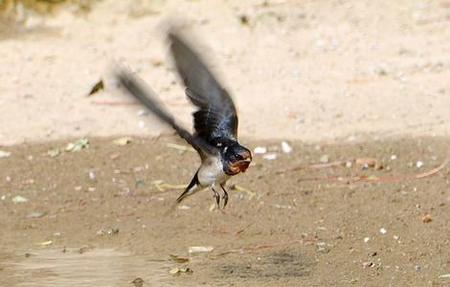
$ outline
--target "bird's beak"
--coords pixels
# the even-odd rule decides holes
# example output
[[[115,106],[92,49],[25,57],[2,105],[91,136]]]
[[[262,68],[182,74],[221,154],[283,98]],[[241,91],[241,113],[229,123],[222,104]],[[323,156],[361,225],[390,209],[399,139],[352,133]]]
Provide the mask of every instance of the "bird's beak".
[[[249,166],[251,162],[251,158],[249,158],[236,162],[236,165],[239,170],[239,171],[244,173],[247,169]]]

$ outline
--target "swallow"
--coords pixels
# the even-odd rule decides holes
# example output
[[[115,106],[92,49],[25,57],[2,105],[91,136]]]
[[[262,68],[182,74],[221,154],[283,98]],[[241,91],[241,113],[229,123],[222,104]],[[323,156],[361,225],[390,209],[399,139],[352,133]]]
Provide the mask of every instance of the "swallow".
[[[143,105],[163,122],[173,128],[177,134],[193,147],[199,154],[201,163],[189,184],[175,202],[179,203],[200,190],[211,188],[218,208],[222,197],[224,209],[228,202],[228,193],[224,185],[230,177],[246,171],[252,160],[252,154],[250,150],[238,143],[238,118],[235,105],[229,93],[224,89],[199,55],[178,32],[169,31],[167,38],[176,69],[185,87],[185,95],[196,108],[193,113],[194,133],[192,134],[183,127],[179,125],[175,119],[164,107],[155,93],[138,78],[126,71],[122,70],[117,73],[118,80],[128,93],[136,98]]]

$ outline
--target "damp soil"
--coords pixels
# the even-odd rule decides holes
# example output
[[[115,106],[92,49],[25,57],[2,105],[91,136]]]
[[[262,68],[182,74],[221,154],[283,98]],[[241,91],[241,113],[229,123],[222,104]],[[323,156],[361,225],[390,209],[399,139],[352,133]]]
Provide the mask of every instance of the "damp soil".
[[[408,138],[339,144],[307,144],[292,142],[293,152],[283,154],[277,141],[245,142],[252,148],[264,146],[278,155],[275,160],[264,159],[263,155],[255,155],[254,163],[245,174],[233,178],[229,183],[230,200],[225,210],[214,208],[212,192],[206,190],[187,199],[180,206],[174,207],[174,201],[194,173],[199,160],[194,152],[179,147],[185,144],[172,136],[156,139],[133,138],[132,142],[124,146],[115,145],[112,138],[90,139],[89,147],[78,152],[63,151],[69,141],[22,145],[5,148],[11,155],[0,160],[0,286],[133,286],[132,281],[138,277],[144,280],[144,286],[288,286],[389,286],[447,286],[450,282],[450,240],[450,165],[442,165],[450,158],[449,138]],[[189,254],[190,246],[210,246],[214,249],[208,253]],[[187,267],[194,272],[182,272]]]

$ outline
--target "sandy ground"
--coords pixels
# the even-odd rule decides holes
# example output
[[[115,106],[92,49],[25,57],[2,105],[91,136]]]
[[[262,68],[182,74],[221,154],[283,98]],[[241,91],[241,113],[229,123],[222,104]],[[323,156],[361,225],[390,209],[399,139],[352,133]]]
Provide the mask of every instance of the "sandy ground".
[[[139,109],[126,105],[112,106],[104,103],[129,101],[117,89],[110,75],[114,63],[125,63],[148,81],[173,111],[180,115],[182,121],[189,127],[191,107],[187,102],[166,55],[162,32],[170,19],[177,19],[199,39],[199,47],[210,59],[237,101],[241,114],[241,134],[249,138],[262,139],[280,138],[319,141],[361,136],[450,135],[450,80],[450,10],[448,1],[268,1],[268,6],[259,1],[108,1],[97,4],[91,14],[79,16],[64,11],[52,19],[30,18],[24,31],[19,29],[3,32],[0,47],[2,65],[0,70],[0,145],[90,135],[106,136],[120,134],[156,135],[165,130],[155,122],[138,116]],[[100,77],[106,80],[106,91],[91,98],[85,96]],[[244,26],[240,19],[244,16],[249,20]]]
[[[0,25],[0,204],[0,286],[134,286],[129,282],[140,276],[150,286],[450,286],[450,182],[450,141],[450,1],[265,1],[144,1],[104,1],[97,3],[89,15],[62,11],[53,18],[28,17],[25,27]],[[191,126],[190,107],[167,58],[162,34],[170,19],[184,19],[178,22],[197,38],[198,46],[232,92],[240,110],[240,136],[249,147],[265,146],[278,155],[276,160],[267,160],[258,154],[248,173],[231,180],[229,206],[223,211],[211,210],[212,196],[206,190],[173,210],[173,202],[195,170],[198,159],[194,153],[172,148],[185,143],[167,134],[172,132],[147,115],[119,90],[110,73],[115,64],[127,65],[148,82],[185,126]],[[64,152],[67,143],[83,137],[90,139],[90,147],[77,152]],[[106,89],[88,98],[89,89],[102,77]],[[191,246],[212,246],[212,252],[194,255],[188,252]],[[121,147],[111,141],[126,135],[134,136],[132,143]],[[288,140],[295,150],[287,155],[280,151],[280,140]],[[170,269],[189,267],[193,274],[170,275]],[[170,254],[189,259],[184,264],[170,258]]]

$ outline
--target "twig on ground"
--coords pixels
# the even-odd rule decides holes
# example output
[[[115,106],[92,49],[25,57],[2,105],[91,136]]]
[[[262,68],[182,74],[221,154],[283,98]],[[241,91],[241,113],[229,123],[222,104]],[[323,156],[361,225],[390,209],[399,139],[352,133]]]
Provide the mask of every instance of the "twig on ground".
[[[394,183],[406,180],[411,180],[420,179],[428,177],[435,175],[441,171],[447,164],[449,160],[447,160],[437,167],[425,172],[413,175],[386,176],[367,175],[347,177],[338,176],[322,177],[301,178],[299,181],[335,181],[347,183],[352,182],[354,183],[359,182],[373,182],[390,183]]]

